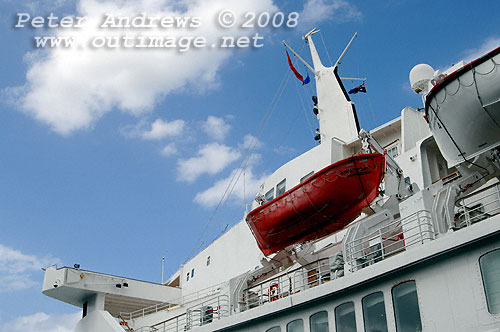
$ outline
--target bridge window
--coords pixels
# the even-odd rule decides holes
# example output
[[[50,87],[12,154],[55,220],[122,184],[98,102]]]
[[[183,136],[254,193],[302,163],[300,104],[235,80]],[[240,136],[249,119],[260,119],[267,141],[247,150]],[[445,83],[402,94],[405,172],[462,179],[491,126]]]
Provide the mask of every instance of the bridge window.
[[[385,307],[383,292],[376,292],[367,296],[362,299],[363,314],[365,331],[368,332],[388,332]]]
[[[189,281],[190,273],[188,272],[186,277],[186,281]]]
[[[297,319],[287,324],[287,332],[304,332],[304,328],[303,321],[302,319]]]
[[[310,332],[329,332],[328,319],[328,315],[327,311],[321,311],[310,316]]]
[[[211,257],[209,256],[208,255],[206,265],[209,266],[210,264]]]
[[[335,308],[335,323],[336,331],[349,332],[356,332],[357,330],[355,316],[355,310],[353,302],[348,302],[340,305]]]
[[[274,197],[274,188],[270,189],[265,195],[265,201],[267,202],[271,201]]]
[[[411,281],[403,282],[393,287],[392,294],[395,315],[396,323],[396,328],[398,332],[415,331],[422,331],[422,326],[419,308],[418,299],[415,281]]]
[[[315,173],[313,172],[315,171],[311,171],[300,179],[300,183],[304,182],[306,180]]]
[[[191,272],[191,278],[195,277],[194,276],[194,271],[195,273],[194,267]]]
[[[480,257],[479,261],[480,267],[486,299],[487,304],[489,312],[493,314],[500,314],[500,249],[497,249],[486,254]]]
[[[271,328],[267,330],[265,331],[267,332],[281,332],[281,328],[278,326],[276,326]]]
[[[283,179],[276,187],[276,197],[277,197],[282,194],[286,191],[286,179]]]

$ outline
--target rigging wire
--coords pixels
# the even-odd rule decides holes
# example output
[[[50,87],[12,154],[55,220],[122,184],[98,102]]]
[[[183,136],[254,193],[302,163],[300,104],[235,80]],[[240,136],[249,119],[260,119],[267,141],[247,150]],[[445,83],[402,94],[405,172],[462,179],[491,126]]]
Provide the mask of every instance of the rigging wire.
[[[326,51],[327,56],[330,63],[330,66],[333,67],[333,64],[330,57],[328,50],[324,41],[323,36],[321,32],[321,31],[319,32],[322,42],[322,43]]]
[[[314,135],[314,129],[311,123],[310,119],[308,115],[304,101],[304,96],[302,95],[308,92],[303,91],[303,88],[301,92],[301,90],[298,82],[297,81],[295,85],[298,93],[298,94],[302,107],[303,112],[304,110],[304,114],[310,130],[313,135]]]
[[[291,72],[287,70],[287,72],[284,76],[272,100],[259,124],[257,137],[253,137],[247,150],[245,157],[240,165],[233,174],[225,190],[214,211],[209,219],[189,256],[185,260],[184,264],[188,262],[190,258],[199,253],[205,241],[202,240],[206,233],[210,225],[214,220],[220,208],[224,207],[235,187],[242,172],[246,168],[254,150],[258,142],[262,136],[263,132],[269,121],[287,85],[291,75]]]

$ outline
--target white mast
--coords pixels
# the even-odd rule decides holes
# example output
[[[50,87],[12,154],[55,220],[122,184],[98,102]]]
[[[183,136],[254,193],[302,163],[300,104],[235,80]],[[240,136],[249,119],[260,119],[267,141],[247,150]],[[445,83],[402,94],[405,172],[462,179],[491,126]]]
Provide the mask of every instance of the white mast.
[[[355,35],[351,40],[334,67],[325,67],[322,63],[311,36],[320,30],[313,29],[302,38],[309,44],[315,75],[319,112],[318,116],[321,136],[322,140],[336,138],[344,142],[349,142],[357,138],[359,129],[355,112],[354,104],[349,98],[337,73],[337,66],[341,59],[345,54]]]

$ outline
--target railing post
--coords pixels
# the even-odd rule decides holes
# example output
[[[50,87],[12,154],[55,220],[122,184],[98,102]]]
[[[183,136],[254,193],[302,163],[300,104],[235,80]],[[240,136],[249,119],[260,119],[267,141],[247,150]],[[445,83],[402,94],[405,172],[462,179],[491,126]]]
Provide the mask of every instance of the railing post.
[[[217,299],[217,305],[219,317],[218,316],[219,321],[220,319],[222,308],[220,304],[220,296],[218,296]]]
[[[382,229],[379,229],[379,233],[380,247],[380,252],[382,260],[386,259],[385,258],[384,253],[383,240],[382,233]]]
[[[421,212],[417,212],[417,221],[419,229],[420,236],[421,242],[422,245],[424,241],[424,240],[423,236],[422,231],[421,219],[419,213]]]
[[[261,284],[260,287],[259,303],[259,305],[262,305],[263,303],[263,284]],[[269,296],[271,294],[268,294],[268,298]]]

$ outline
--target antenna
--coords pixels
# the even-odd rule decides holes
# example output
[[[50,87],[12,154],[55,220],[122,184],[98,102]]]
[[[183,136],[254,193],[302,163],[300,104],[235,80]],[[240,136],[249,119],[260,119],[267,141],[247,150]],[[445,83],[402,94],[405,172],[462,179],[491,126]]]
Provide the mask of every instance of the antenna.
[[[334,68],[336,68],[346,53],[354,39],[357,37],[357,32],[355,32],[355,33],[346,47],[338,59],[333,67]]]
[[[290,49],[297,58],[304,63],[305,66],[310,69],[312,73],[316,75],[318,74],[305,60],[298,54],[283,40],[283,44],[289,49]]]
[[[161,282],[163,285],[164,281],[164,271],[165,261],[165,257],[162,257],[162,273]]]
[[[320,30],[316,28],[313,28],[312,30],[305,34],[302,38],[303,40],[307,40],[309,37],[316,33],[320,32]]]

